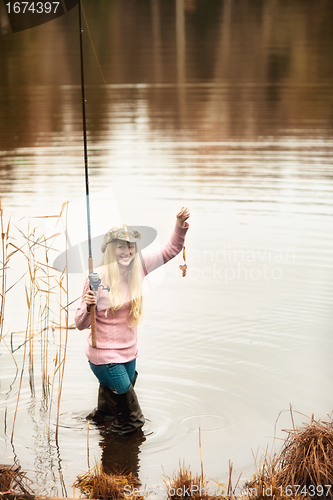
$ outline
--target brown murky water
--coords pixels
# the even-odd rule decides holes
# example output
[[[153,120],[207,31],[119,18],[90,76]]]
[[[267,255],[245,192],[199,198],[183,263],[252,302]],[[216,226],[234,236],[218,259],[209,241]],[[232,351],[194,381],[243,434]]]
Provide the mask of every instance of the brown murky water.
[[[329,0],[270,0],[262,1],[230,0],[122,1],[102,0],[85,5],[93,45],[106,82],[105,86],[88,35],[85,30],[85,59],[90,178],[93,235],[99,235],[118,221],[157,228],[157,245],[168,241],[179,206],[188,205],[192,211],[186,244],[189,273],[184,280],[178,268],[182,260],[180,256],[151,278],[150,292],[145,295],[145,318],[139,332],[138,395],[148,421],[146,440],[133,439],[126,445],[125,454],[145,485],[160,485],[162,470],[171,475],[181,459],[195,471],[201,470],[197,431],[200,425],[205,475],[226,482],[229,458],[234,463],[235,477],[249,478],[255,470],[252,454],[271,444],[278,412],[292,408],[306,415],[325,419],[332,411],[332,288],[333,96],[333,3]],[[0,72],[0,169],[1,195],[6,217],[19,224],[19,218],[58,213],[63,202],[69,200],[69,234],[72,245],[86,239],[77,8],[58,20],[21,33],[11,34],[1,5]],[[39,388],[39,367],[35,365],[36,395],[32,397],[27,379],[22,390],[13,444],[9,441],[18,388],[15,366],[5,343],[1,342],[0,462],[11,463],[16,457],[34,480],[36,492],[71,495],[74,478],[87,469],[87,424],[85,417],[96,403],[97,385],[84,356],[85,333],[70,330],[61,408],[59,443],[54,442],[54,422],[49,433],[49,414]],[[11,332],[24,330],[26,318],[23,280],[7,294],[4,339],[9,346]],[[101,458],[104,463],[121,459],[123,443],[112,442],[96,428],[89,427],[90,464]],[[74,300],[80,293],[85,275],[70,274],[70,300]],[[292,426],[288,413],[281,414],[276,431]],[[8,286],[20,277],[20,263],[8,274]],[[20,367],[23,349],[14,352]]]

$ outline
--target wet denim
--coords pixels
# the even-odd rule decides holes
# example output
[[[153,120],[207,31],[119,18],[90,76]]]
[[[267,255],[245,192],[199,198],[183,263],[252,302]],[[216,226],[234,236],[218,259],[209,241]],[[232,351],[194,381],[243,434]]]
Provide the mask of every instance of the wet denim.
[[[119,394],[127,392],[134,378],[135,374],[136,359],[132,360],[132,361],[124,363],[113,363],[98,365],[93,364],[89,360],[89,364],[93,372],[98,379],[101,385],[107,386],[114,390]]]

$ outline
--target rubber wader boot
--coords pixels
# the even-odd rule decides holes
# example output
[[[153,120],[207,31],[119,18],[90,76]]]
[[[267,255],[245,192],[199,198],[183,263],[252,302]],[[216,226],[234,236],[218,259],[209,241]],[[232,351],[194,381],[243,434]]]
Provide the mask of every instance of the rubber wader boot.
[[[127,435],[141,428],[144,424],[145,420],[135,392],[133,386],[131,385],[127,392],[122,394],[116,394],[117,406],[117,417],[111,424],[109,430],[120,435]]]
[[[98,394],[98,403],[96,408],[86,417],[88,420],[92,420],[97,423],[101,423],[114,420],[117,415],[117,408],[116,410],[117,398],[116,400],[117,394],[113,390],[106,386],[100,384]],[[135,370],[135,375],[131,385],[134,387],[139,373]]]

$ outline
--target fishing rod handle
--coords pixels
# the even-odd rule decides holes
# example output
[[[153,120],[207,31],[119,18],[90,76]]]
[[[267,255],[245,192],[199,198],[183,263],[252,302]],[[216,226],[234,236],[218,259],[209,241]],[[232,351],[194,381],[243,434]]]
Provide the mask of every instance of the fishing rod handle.
[[[96,337],[96,305],[92,305],[90,306],[91,322],[91,327],[92,343],[92,347],[96,348],[97,344]]]

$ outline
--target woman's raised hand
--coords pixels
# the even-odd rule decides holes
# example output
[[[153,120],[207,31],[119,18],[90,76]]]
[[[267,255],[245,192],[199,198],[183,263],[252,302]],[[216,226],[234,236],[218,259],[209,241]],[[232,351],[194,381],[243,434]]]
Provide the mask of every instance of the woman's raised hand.
[[[190,212],[188,208],[183,206],[177,215],[177,223],[180,227],[184,227],[185,223],[185,222],[190,216]]]
[[[85,300],[88,312],[90,310],[90,306],[92,305],[96,305],[96,298],[93,291],[91,290],[89,290],[85,296]]]

